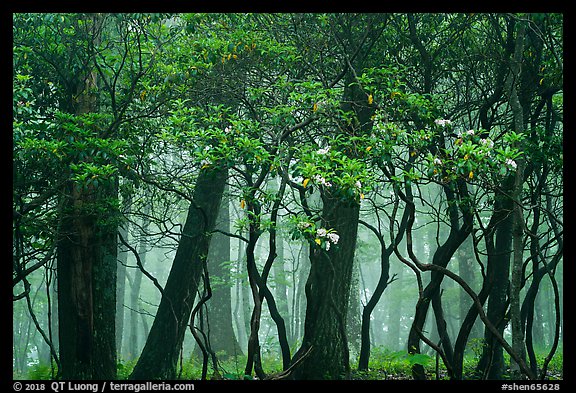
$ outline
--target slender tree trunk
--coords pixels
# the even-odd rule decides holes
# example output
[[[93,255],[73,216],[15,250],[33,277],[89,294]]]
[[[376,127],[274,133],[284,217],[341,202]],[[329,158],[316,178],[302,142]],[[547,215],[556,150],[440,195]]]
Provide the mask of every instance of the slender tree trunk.
[[[233,315],[236,326],[237,335],[241,348],[247,348],[246,338],[248,334],[246,328],[244,317],[245,313],[244,314],[245,285],[243,285],[244,277],[243,279],[244,271],[244,251],[243,242],[239,239],[237,259],[236,263],[237,269],[235,287],[235,303]]]
[[[116,346],[118,353],[121,357],[123,345],[125,308],[126,277],[128,253],[126,249],[120,248],[118,251],[117,276],[116,305]],[[128,239],[128,228],[129,224],[126,220],[119,228],[120,236],[125,239]],[[124,213],[130,208],[131,198],[127,198],[124,204]]]
[[[508,307],[507,298],[509,287],[509,279],[512,235],[513,206],[508,194],[513,186],[514,176],[508,176],[502,186],[502,192],[498,192],[495,198],[494,212],[491,221],[494,232],[494,244],[489,244],[493,236],[487,236],[488,269],[493,273],[487,276],[491,279],[486,315],[489,321],[498,328],[498,332],[502,335],[507,322],[505,316]],[[484,334],[484,342],[483,352],[477,367],[483,377],[489,379],[502,379],[505,365],[503,355],[503,348],[486,326]]]
[[[299,255],[299,268],[295,271],[296,283],[294,290],[294,298],[293,327],[294,334],[291,342],[293,346],[303,335],[303,328],[305,317],[306,304],[305,289],[306,278],[308,277],[309,273],[308,261],[309,251],[309,245],[305,242],[301,248]]]
[[[512,347],[523,359],[525,355],[524,332],[521,321],[520,308],[520,292],[523,285],[523,250],[524,220],[521,199],[524,176],[525,161],[521,156],[517,161],[517,166],[513,190],[511,198],[515,201],[513,209],[513,255],[510,289],[510,313],[512,333]],[[511,70],[506,81],[506,88],[513,115],[514,132],[524,132],[524,111],[518,95],[517,86],[521,76],[521,63],[523,55],[524,41],[526,26],[524,22],[520,22],[516,37],[515,49],[511,64]],[[511,365],[511,376],[515,379],[521,379],[520,366],[512,360]]]
[[[130,334],[128,344],[128,352],[127,359],[132,360],[136,359],[140,353],[139,340],[138,338],[142,335],[139,328],[140,324],[140,307],[139,300],[143,275],[142,271],[139,269],[134,269],[134,271],[130,293]],[[144,217],[141,226],[142,230],[137,252],[142,266],[144,268],[146,264],[147,254],[146,234],[150,223],[150,221],[146,216],[149,212],[150,206],[146,205],[144,208]]]
[[[394,301],[388,308],[388,315],[387,322],[388,330],[387,341],[389,348],[395,351],[402,349],[401,336],[401,320],[403,315],[402,308],[404,301],[404,295],[400,292],[398,296],[394,296],[397,292],[394,292],[391,286],[391,291],[390,295]],[[401,265],[397,274],[397,280],[400,286],[402,284],[404,275],[404,269]],[[402,291],[403,290],[396,285],[397,291]]]
[[[362,312],[360,308],[361,303],[360,300],[360,289],[359,268],[360,261],[354,260],[353,265],[350,296],[347,313],[347,333],[350,350],[354,353],[359,353],[362,333],[362,320],[361,318]]]
[[[212,237],[210,244],[208,256],[208,268],[211,276],[217,279],[212,281],[212,296],[207,305],[207,324],[209,331],[211,349],[224,360],[230,357],[241,355],[242,353],[234,332],[232,324],[231,283],[230,266],[230,237],[222,233],[216,232]],[[230,232],[229,199],[225,190],[216,225],[216,229],[226,232]]]
[[[149,379],[175,379],[179,355],[187,326],[189,321],[194,301],[201,279],[204,260],[208,252],[211,233],[214,228],[226,180],[226,171],[222,169],[201,170],[196,184],[192,202],[187,216],[171,270],[162,294],[162,298],[155,318],[142,353],[130,377],[134,380]]]
[[[470,212],[464,207],[464,222],[460,226],[459,208],[454,205],[449,207],[451,225],[449,234],[445,242],[439,246],[434,253],[431,263],[445,268],[456,251],[467,238],[471,230],[471,219]],[[423,331],[426,320],[426,316],[431,302],[434,298],[440,296],[440,287],[445,274],[436,271],[432,271],[429,284],[424,289],[422,295],[417,301],[415,314],[408,338],[408,353],[413,354],[420,353],[420,335]],[[452,363],[452,348],[445,331],[441,331],[439,334],[449,362]],[[422,365],[416,363],[412,368],[413,379],[426,379],[425,371]],[[448,186],[444,186],[444,190],[449,205],[457,200],[456,193]],[[460,198],[464,198],[466,194],[465,189],[465,185],[459,184],[461,194]],[[444,325],[441,317],[436,321],[441,323],[441,329]],[[440,309],[436,309],[436,315],[442,314]],[[441,304],[436,298],[437,307]]]
[[[278,245],[277,250],[277,261],[273,264],[273,269],[275,285],[275,289],[274,293],[277,300],[279,313],[284,316],[284,319],[289,322],[286,325],[286,335],[289,343],[290,341],[291,343],[293,334],[292,330],[291,317],[289,309],[289,294],[288,287],[286,284],[287,279],[286,276],[284,254],[284,242],[282,238],[278,238],[277,241]]]
[[[359,356],[359,361],[358,370],[367,370],[370,356],[370,349],[371,345],[370,338],[370,327],[372,313],[388,284],[389,276],[389,258],[390,254],[384,247],[383,241],[381,244],[381,271],[378,283],[372,296],[364,307],[362,311],[361,340],[361,348]]]
[[[472,287],[473,287],[476,280],[474,272],[474,253],[472,241],[472,238],[468,238],[458,252],[458,270],[460,277]],[[463,289],[460,289],[459,294],[459,322],[461,326],[463,325],[469,310],[473,305],[472,299],[470,297]],[[480,325],[474,322],[470,329],[469,338],[478,338],[481,336]]]

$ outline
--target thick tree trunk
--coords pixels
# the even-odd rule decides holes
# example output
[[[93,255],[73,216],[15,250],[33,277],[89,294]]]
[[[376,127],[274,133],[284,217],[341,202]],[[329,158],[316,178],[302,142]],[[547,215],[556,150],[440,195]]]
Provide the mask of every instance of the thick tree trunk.
[[[142,353],[130,377],[134,380],[151,379],[175,379],[177,374],[177,364],[184,336],[189,320],[197,290],[200,283],[206,256],[208,252],[211,232],[214,228],[226,180],[226,171],[222,169],[201,170],[197,181],[192,201],[182,233],[170,273],[163,291],[162,298],[155,318]]]
[[[114,379],[116,375],[116,347],[115,326],[117,262],[117,238],[118,230],[116,211],[107,201],[118,199],[118,187],[117,180],[103,180],[96,184],[80,184],[69,179],[63,190],[62,213],[62,223],[57,248],[59,344],[62,379]],[[88,69],[78,77],[76,89],[71,100],[61,103],[77,116],[98,112],[98,87],[96,71]],[[103,19],[100,15],[90,16],[92,29],[89,33],[89,47],[99,42]],[[89,49],[87,56],[92,56]]]
[[[97,216],[90,212],[104,197],[102,190],[80,190],[71,182],[68,189],[69,195],[64,202],[62,226],[58,248],[58,289],[59,345],[63,379],[115,379],[116,373],[115,319],[116,295],[117,226],[112,223],[97,223],[107,218]],[[108,186],[114,189],[107,190],[107,195],[113,196],[115,186]],[[100,183],[100,187],[106,187],[105,183]]]
[[[346,315],[348,303],[359,215],[359,207],[358,203],[343,201],[325,192],[323,196],[323,216],[322,225],[326,228],[333,228],[340,236],[338,247],[334,246],[327,251],[311,244],[310,255],[311,269],[306,285],[307,307],[305,321],[303,342],[293,359],[294,363],[311,348],[311,352],[293,372],[294,379],[312,380],[317,379],[339,379],[348,378],[350,370],[348,345],[346,334]]]

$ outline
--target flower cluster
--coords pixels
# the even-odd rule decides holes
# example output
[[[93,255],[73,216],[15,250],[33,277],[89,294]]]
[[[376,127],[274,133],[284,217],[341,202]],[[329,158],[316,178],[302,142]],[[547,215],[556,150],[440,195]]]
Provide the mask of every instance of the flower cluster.
[[[297,228],[301,231],[303,231],[308,228],[312,226],[313,225],[309,222],[305,221],[300,221],[299,223],[298,221]]]
[[[316,233],[316,237],[315,242],[321,246],[324,242],[324,246],[327,252],[330,248],[331,244],[337,244],[339,240],[339,235],[335,232],[331,230],[328,230],[324,228],[319,228]]]
[[[493,148],[494,147],[494,143],[491,139],[485,138],[487,139],[480,139],[479,143],[483,146],[489,149]]]
[[[444,127],[451,124],[451,120],[443,119],[437,119],[433,122],[437,125]]]
[[[506,159],[505,163],[506,165],[515,169],[517,168],[517,164],[514,160],[507,158],[509,159]]]
[[[315,175],[313,178],[313,180],[317,183],[327,187],[331,187],[333,185],[329,182],[323,177],[319,175]]]

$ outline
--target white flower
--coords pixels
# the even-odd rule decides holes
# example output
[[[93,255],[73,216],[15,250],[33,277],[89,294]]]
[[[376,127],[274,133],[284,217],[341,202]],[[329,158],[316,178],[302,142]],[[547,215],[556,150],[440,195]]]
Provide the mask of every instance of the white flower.
[[[328,240],[334,244],[337,244],[339,239],[339,235],[336,233],[335,233],[331,232],[333,233],[328,233],[327,236]]]
[[[317,154],[319,154],[324,155],[328,153],[330,149],[330,146],[327,146],[329,147],[319,149],[317,152]]]
[[[514,160],[510,159],[506,159],[506,160],[505,164],[515,169],[517,168],[517,164]]]
[[[297,225],[299,230],[303,230],[311,226],[311,223],[304,221],[297,223]]]
[[[319,175],[315,175],[314,178],[315,182],[316,182],[323,185],[327,187],[331,187],[331,183],[327,181],[326,180],[326,179]]]
[[[327,242],[325,243],[326,251],[329,251],[330,247],[330,242]]]
[[[473,136],[475,134],[474,130],[468,130],[466,133],[469,135]]]
[[[360,181],[356,181],[355,183],[355,187],[360,189],[361,187],[362,186]]]
[[[446,119],[437,119],[433,122],[437,125],[441,125],[440,126],[444,127],[451,124],[451,121]]]
[[[434,164],[437,165],[442,165],[442,161],[437,157],[435,157],[434,160]]]
[[[493,148],[494,144],[495,143],[491,140],[486,138],[487,139],[480,139],[480,144],[481,144],[485,147],[489,148],[489,149]]]
[[[324,238],[322,237],[326,237],[327,233],[327,230],[324,228],[319,228],[317,231],[317,237]]]
[[[211,165],[212,163],[211,161],[207,159],[202,159],[200,163],[202,167]]]
[[[224,131],[225,133],[229,133],[231,131],[231,127],[227,126],[228,127],[225,127]]]

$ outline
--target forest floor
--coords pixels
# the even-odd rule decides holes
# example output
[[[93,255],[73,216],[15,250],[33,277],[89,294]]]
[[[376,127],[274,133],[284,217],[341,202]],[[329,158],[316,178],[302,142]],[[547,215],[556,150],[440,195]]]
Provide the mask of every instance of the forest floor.
[[[351,380],[413,380],[411,369],[415,359],[408,357],[405,351],[392,352],[388,351],[376,351],[371,358],[369,369],[365,371],[360,371],[352,365]],[[13,380],[49,380],[53,378],[53,369],[48,365],[35,364],[30,367],[26,373],[13,372]],[[450,380],[446,369],[441,363],[437,365],[435,357],[423,355],[416,360],[425,367],[428,380]],[[239,357],[233,360],[224,361],[220,363],[220,379],[246,379],[243,375],[243,367],[245,363],[245,358]],[[183,362],[179,380],[201,380],[202,362],[196,359],[192,361]],[[563,355],[559,351],[548,365],[546,380],[563,380]],[[464,363],[464,380],[475,380],[480,379],[475,373],[477,358],[473,356],[467,356]],[[270,356],[263,358],[264,371],[269,374],[276,373],[282,371],[281,362],[278,358]],[[118,380],[127,380],[136,362],[136,360],[118,363]],[[208,379],[212,379],[213,370],[210,366],[207,373]],[[542,365],[544,356],[538,356],[539,366]],[[509,379],[509,370],[507,370],[503,379]]]

